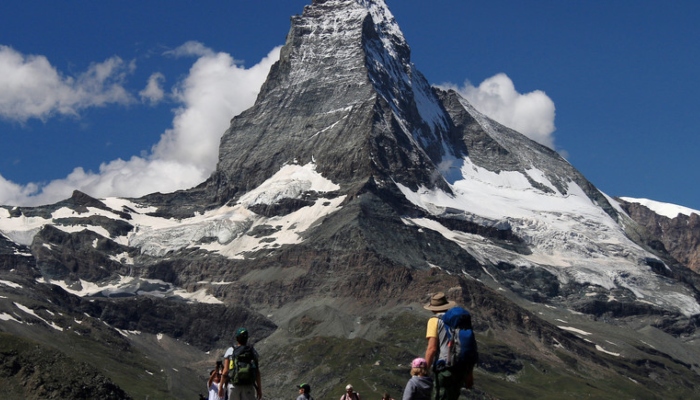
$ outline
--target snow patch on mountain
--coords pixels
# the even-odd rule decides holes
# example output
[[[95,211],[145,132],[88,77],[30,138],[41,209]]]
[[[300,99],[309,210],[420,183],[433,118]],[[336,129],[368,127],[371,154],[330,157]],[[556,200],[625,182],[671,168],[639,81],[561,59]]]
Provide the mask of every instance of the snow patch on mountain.
[[[619,357],[620,355],[620,353],[616,353],[606,350],[601,346],[599,345],[595,345],[595,347],[598,351],[614,356]]]
[[[144,205],[143,204],[135,203],[128,199],[113,197],[102,199],[102,202],[110,208],[114,210],[121,210],[137,214],[144,214],[153,213],[157,211],[157,207]]]
[[[557,326],[558,328],[572,332],[582,335],[587,336],[592,334],[589,332],[587,332],[577,328],[566,326]]]
[[[117,262],[122,263],[126,265],[134,265],[134,261],[132,257],[126,252],[124,252],[117,255],[110,255],[109,258],[114,261]]]
[[[176,287],[171,284],[160,280],[152,279],[145,279],[126,276],[119,276],[119,279],[109,283],[99,284],[83,280],[76,282],[67,283],[65,281],[53,280],[48,281],[43,278],[38,279],[37,282],[54,284],[62,288],[68,292],[80,297],[92,297],[96,296],[113,297],[118,297],[142,295],[164,298],[179,298],[187,301],[211,304],[221,304],[222,302],[215,297],[207,293],[205,289],[201,289],[195,292],[188,292],[181,288]]]
[[[14,288],[22,288],[22,286],[13,282],[4,280],[0,280],[0,284],[3,285]]]
[[[0,232],[15,243],[26,246],[31,245],[34,237],[43,226],[51,222],[51,220],[39,217],[27,217],[23,215],[13,218],[7,211],[4,216],[0,214]],[[0,209],[6,211],[5,209]]]
[[[254,213],[246,207],[261,204],[271,205],[283,199],[300,199],[304,193],[313,192],[323,193],[338,190],[339,186],[324,178],[316,170],[315,164],[310,163],[303,166],[295,165],[286,165],[278,172],[255,189],[245,194],[236,205],[222,207],[191,218],[159,224],[139,224],[136,230],[129,237],[129,246],[140,248],[143,253],[156,256],[163,256],[169,252],[188,247],[196,247],[221,254],[231,258],[244,258],[246,253],[262,249],[274,248],[286,244],[300,243],[301,238],[300,234],[310,227],[314,222],[336,210],[344,200],[343,196],[331,199],[320,198],[311,205],[286,215],[268,218]],[[265,227],[272,232],[261,237],[246,234],[257,227]]]
[[[451,231],[433,220],[405,218],[404,222],[434,230],[461,246],[479,261],[487,261],[494,265],[502,261],[521,267],[539,266],[556,275],[563,284],[571,280],[581,283],[600,286],[609,290],[620,287],[629,289],[637,298],[658,306],[675,308],[687,316],[700,313],[700,306],[691,292],[682,287],[673,287],[651,272],[644,260],[653,256],[628,239],[621,227],[590,199],[576,183],[570,181],[565,194],[559,193],[542,172],[536,169],[525,171],[530,178],[552,189],[550,193],[532,186],[524,174],[517,171],[492,172],[475,165],[466,156],[461,172],[463,179],[454,182],[451,186],[454,196],[441,190],[421,188],[415,192],[397,182],[399,188],[409,201],[436,216],[456,217],[494,227],[508,227],[530,247],[532,254],[524,255],[509,251],[482,238],[460,232]]]
[[[4,313],[0,313],[0,320],[5,321],[12,321],[20,324],[24,324],[24,322],[20,320],[9,314],[2,312]]]
[[[299,199],[304,192],[314,191],[322,193],[334,191],[340,189],[340,186],[322,177],[316,170],[316,165],[310,163],[304,166],[292,165],[286,165],[274,175],[257,188],[247,193],[240,199],[238,203],[246,207],[257,204],[274,204],[283,199]]]
[[[648,208],[657,214],[671,219],[675,218],[680,214],[688,216],[692,214],[700,215],[700,211],[685,207],[669,203],[665,203],[643,198],[620,197],[621,199],[627,202],[640,204]]]
[[[63,331],[64,329],[52,321],[48,321],[37,314],[35,311],[28,307],[16,302],[12,302],[17,308],[26,313],[34,317],[35,318],[40,320],[52,328],[59,331]]]
[[[103,227],[80,223],[73,225],[65,224],[65,218],[78,218],[85,219],[91,216],[100,216],[129,223],[135,227],[128,235],[114,238],[116,242],[138,248],[145,254],[156,256],[166,256],[169,252],[187,248],[200,248],[232,258],[244,258],[247,253],[262,249],[269,249],[302,241],[301,234],[320,219],[338,209],[346,196],[323,198],[320,194],[337,191],[340,187],[317,172],[315,163],[303,165],[292,164],[284,166],[274,175],[256,188],[248,192],[234,206],[225,206],[185,219],[164,218],[147,214],[157,212],[157,207],[145,206],[123,198],[107,198],[101,200],[110,210],[88,207],[86,212],[79,213],[67,207],[63,207],[53,212],[50,218],[19,216],[14,217],[6,208],[0,208],[0,232],[14,242],[28,246],[42,227],[49,224],[68,233],[90,230],[104,237],[110,238],[109,232]],[[85,281],[74,282],[52,281],[41,282],[57,284],[67,291],[82,296],[132,294],[144,294],[170,297],[175,296],[189,300],[203,302],[219,302],[203,290],[191,294],[165,282],[140,279],[129,276],[108,284],[98,284]],[[259,205],[273,205],[284,199],[300,199],[315,192],[316,201],[284,216],[265,217],[250,211],[248,207]],[[114,255],[110,255],[110,259],[131,266],[137,263],[127,252]],[[259,234],[247,234],[259,227],[265,233]],[[131,218],[125,219],[121,213],[128,213]],[[63,224],[55,224],[60,219],[64,220]],[[45,243],[45,247],[52,248],[50,244]]]
[[[75,218],[85,218],[91,216],[103,216],[111,219],[118,220],[123,219],[114,212],[92,207],[87,207],[87,212],[79,213],[74,210],[67,207],[62,207],[52,213],[50,218],[45,218],[36,216],[32,217],[28,217],[23,214],[17,217],[11,217],[11,214],[4,209],[5,213],[0,213],[0,232],[14,242],[21,245],[30,246],[37,233],[46,225],[52,225],[56,228],[65,232],[70,233],[79,232],[85,230],[90,230],[102,236],[109,238],[110,236],[109,232],[103,227],[90,225],[85,223],[72,225],[60,224],[53,223],[58,219]],[[118,238],[112,238],[117,242],[121,244],[126,244],[126,240],[121,240]]]
[[[72,225],[66,226],[59,224],[53,226],[64,232],[69,233],[73,233],[85,231],[85,230],[94,232],[101,236],[109,238],[110,236],[109,232],[104,228],[100,226],[86,225]],[[118,243],[121,242],[120,244],[126,244],[122,241],[116,240]]]

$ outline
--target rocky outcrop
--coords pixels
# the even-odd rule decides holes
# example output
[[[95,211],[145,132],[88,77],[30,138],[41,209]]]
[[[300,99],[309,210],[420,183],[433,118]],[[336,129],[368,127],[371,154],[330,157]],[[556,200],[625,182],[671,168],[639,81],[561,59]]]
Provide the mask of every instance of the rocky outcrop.
[[[47,225],[36,234],[32,246],[32,253],[36,258],[36,265],[46,279],[54,279],[76,281],[82,279],[92,282],[97,282],[112,277],[116,273],[123,275],[128,275],[130,267],[119,260],[115,255],[122,254],[128,254],[132,249],[114,242],[90,230],[85,230],[74,233],[67,233],[51,225]],[[113,221],[114,226],[120,225],[117,221]]]
[[[66,399],[87,400],[96,398],[113,400],[130,399],[133,398],[98,370],[85,362],[78,362],[66,354],[32,341],[0,332],[0,385],[3,389],[3,398],[10,399]]]
[[[70,198],[53,204],[35,207],[13,207],[9,209],[10,215],[15,216],[50,218],[53,212],[62,208],[67,208],[73,211],[77,215],[88,212],[89,208],[94,208],[104,210],[110,210],[103,202],[77,190],[75,190]],[[126,214],[120,214],[121,218],[129,219],[130,217]]]
[[[216,304],[190,304],[162,299],[140,296],[136,297],[115,299],[95,299],[94,301],[81,303],[80,310],[118,329],[154,334],[164,334],[176,339],[181,340],[206,351],[232,345],[235,331],[240,327],[245,327],[255,333],[255,341],[262,341],[276,329],[276,325],[266,318],[246,308],[234,305],[228,306]]]
[[[645,228],[649,236],[647,244],[651,247],[658,247],[662,245],[664,250],[679,262],[695,272],[700,274],[700,216],[694,213],[689,216],[684,214],[679,214],[674,218],[670,218],[658,214],[643,205],[620,200],[623,207],[632,219]]]
[[[5,271],[16,270],[26,276],[31,276],[38,275],[36,268],[36,259],[28,247],[12,241],[0,233],[0,269]]]

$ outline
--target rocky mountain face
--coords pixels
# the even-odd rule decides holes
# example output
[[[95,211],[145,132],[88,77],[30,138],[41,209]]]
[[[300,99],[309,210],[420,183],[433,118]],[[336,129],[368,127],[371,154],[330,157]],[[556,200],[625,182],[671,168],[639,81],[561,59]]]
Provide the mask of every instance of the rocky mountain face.
[[[648,208],[640,204],[620,200],[621,204],[630,217],[645,229],[650,239],[655,241],[653,245],[664,251],[686,267],[696,272],[700,272],[700,216],[694,213],[690,215],[679,214],[674,218],[670,218],[657,214]]]
[[[383,5],[372,3],[327,1],[316,2],[305,10],[303,15],[294,17],[280,60],[272,69],[255,105],[232,120],[231,126],[222,139],[217,170],[211,180],[216,182],[219,197],[226,200],[257,187],[287,164],[305,164],[313,162],[321,175],[340,185],[343,192],[360,190],[371,179],[378,185],[389,185],[392,179],[413,187],[443,185],[437,166],[445,154],[465,147],[450,142],[448,135],[453,127],[428,82],[409,62],[410,50],[392,16]]]
[[[383,0],[316,0],[293,19],[286,42],[253,107],[235,117],[222,138],[217,169],[207,181],[192,189],[168,194],[157,193],[137,199],[96,199],[79,192],[61,203],[39,207],[0,207],[0,329],[3,336],[0,388],[12,388],[12,398],[45,398],[54,392],[74,398],[192,398],[205,390],[206,377],[239,326],[247,326],[261,355],[265,398],[289,398],[298,382],[310,382],[316,398],[331,398],[350,381],[367,399],[388,390],[397,398],[408,378],[408,361],[424,352],[426,311],[421,308],[430,294],[441,290],[472,311],[482,360],[473,390],[464,392],[464,398],[658,398],[693,397],[699,393],[700,280],[697,273],[696,214],[684,220],[664,220],[644,208],[607,197],[557,153],[484,116],[456,93],[433,88],[410,61],[410,48]],[[50,379],[31,363],[39,357],[41,369],[74,364],[67,374],[78,379]],[[53,351],[60,356],[47,360],[37,354]]]

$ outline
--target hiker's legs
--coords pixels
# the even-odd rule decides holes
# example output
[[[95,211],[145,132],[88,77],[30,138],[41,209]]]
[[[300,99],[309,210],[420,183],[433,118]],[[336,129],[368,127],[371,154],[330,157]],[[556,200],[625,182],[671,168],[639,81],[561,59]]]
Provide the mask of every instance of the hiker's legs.
[[[463,376],[455,371],[447,369],[437,373],[435,377],[434,394],[433,398],[440,400],[457,400],[460,394],[460,390],[463,383]]]
[[[474,380],[473,371],[474,366],[469,366],[465,377],[465,386],[468,390],[472,388],[474,384]]]
[[[256,400],[256,391],[254,385],[242,385],[238,386],[233,386],[229,400]]]

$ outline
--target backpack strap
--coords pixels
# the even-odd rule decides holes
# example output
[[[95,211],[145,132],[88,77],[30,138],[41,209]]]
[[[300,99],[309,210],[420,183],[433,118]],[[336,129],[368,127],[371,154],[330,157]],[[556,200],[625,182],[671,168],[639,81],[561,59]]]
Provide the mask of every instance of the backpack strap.
[[[241,354],[245,349],[248,346],[244,345],[239,345],[241,346],[234,347],[234,349],[232,357],[234,358]]]
[[[437,316],[437,323],[438,337],[441,343],[445,334],[448,338],[449,340],[449,333],[446,325],[442,318],[442,316]]]
[[[443,352],[448,350],[448,343],[452,336],[451,330],[445,323],[442,318],[442,314],[434,318],[437,318],[438,348],[438,354],[434,361],[434,364],[441,359],[445,360],[448,355]]]

